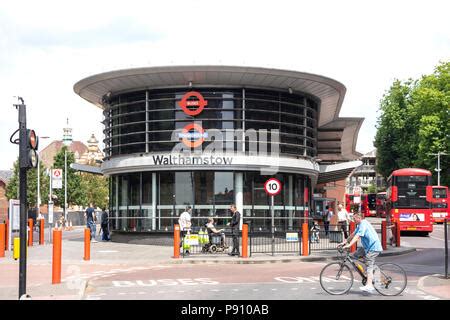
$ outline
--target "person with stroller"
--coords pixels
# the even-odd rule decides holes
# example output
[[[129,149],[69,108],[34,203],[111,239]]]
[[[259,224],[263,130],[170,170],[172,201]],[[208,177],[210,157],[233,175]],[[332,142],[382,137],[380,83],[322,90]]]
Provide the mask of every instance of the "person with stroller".
[[[225,249],[229,247],[225,244],[225,238],[224,229],[221,229],[217,230],[214,225],[214,219],[211,217],[209,217],[206,226],[207,231],[210,242],[211,242],[211,239],[214,234],[220,234],[221,236],[221,243],[225,248]]]

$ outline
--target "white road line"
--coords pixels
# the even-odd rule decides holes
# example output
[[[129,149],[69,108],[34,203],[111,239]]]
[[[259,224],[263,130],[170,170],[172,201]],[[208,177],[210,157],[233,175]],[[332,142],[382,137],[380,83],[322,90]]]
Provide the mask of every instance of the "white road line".
[[[430,239],[431,238],[441,241],[444,241],[445,243],[445,239],[438,238],[430,235]],[[450,241],[449,239],[448,241]]]

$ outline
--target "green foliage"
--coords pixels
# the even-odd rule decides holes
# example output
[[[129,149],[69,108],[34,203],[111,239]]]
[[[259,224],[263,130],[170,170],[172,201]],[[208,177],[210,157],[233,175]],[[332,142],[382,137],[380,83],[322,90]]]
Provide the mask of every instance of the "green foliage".
[[[37,168],[34,168],[27,170],[27,207],[33,207],[37,205]],[[6,193],[6,197],[9,199],[19,199],[19,164],[18,159],[14,164],[13,175],[9,182],[7,186]],[[49,178],[46,173],[46,169],[40,161],[40,189],[41,203],[46,203],[48,199],[49,187]]]
[[[82,179],[81,187],[85,194],[85,198],[86,202],[82,204],[85,206],[89,205],[89,203],[93,203],[95,207],[106,208],[108,205],[109,185],[109,181],[106,177],[98,175],[88,173],[84,173],[81,175]]]
[[[376,193],[377,191],[376,185],[372,183],[372,184],[369,185],[367,189],[367,192],[365,193]]]
[[[380,105],[381,113],[377,121],[377,131],[374,144],[377,149],[377,171],[387,178],[393,170],[408,167],[418,167],[427,169],[433,172],[433,182],[437,184],[437,175],[434,170],[437,166],[437,157],[431,153],[443,152],[450,153],[450,62],[438,64],[433,74],[424,76],[419,80],[410,80],[403,82],[396,80],[384,96]],[[441,156],[441,185],[450,185],[449,156]]]

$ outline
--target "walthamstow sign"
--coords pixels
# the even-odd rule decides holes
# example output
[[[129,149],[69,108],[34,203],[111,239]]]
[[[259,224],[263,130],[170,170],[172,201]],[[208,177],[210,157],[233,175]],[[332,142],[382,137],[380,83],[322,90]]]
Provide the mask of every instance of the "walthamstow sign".
[[[190,156],[179,154],[171,154],[167,155],[152,155],[154,165],[231,165],[233,161],[233,156],[225,156],[203,155],[194,155]]]

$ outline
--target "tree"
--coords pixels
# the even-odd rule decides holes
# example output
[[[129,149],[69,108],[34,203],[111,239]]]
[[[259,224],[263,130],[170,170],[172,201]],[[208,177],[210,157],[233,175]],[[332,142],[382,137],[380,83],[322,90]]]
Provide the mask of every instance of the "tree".
[[[87,173],[84,173],[81,175],[82,181],[81,187],[85,193],[85,197],[86,203],[82,204],[86,206],[90,203],[92,203],[96,206],[102,208],[106,208],[108,205],[109,185],[109,181],[106,177],[99,175]]]
[[[394,170],[406,167],[420,167],[434,172],[437,162],[436,157],[431,153],[443,152],[450,153],[450,62],[443,62],[436,67],[433,74],[424,76],[419,80],[410,80],[403,82],[396,80],[384,96],[380,104],[381,113],[377,121],[377,131],[374,144],[377,149],[377,171],[386,178]],[[441,184],[448,185],[450,181],[449,156],[442,156],[441,161]],[[437,183],[437,175],[433,174],[433,184]]]
[[[27,170],[27,207],[32,207],[37,206],[37,168],[34,168]],[[19,199],[19,162],[18,160],[14,162],[13,175],[9,182],[7,186],[6,193],[6,197],[9,199]],[[45,202],[48,198],[49,190],[49,178],[46,173],[46,169],[40,161],[40,188],[41,202]]]
[[[75,162],[75,158],[73,153],[68,150],[67,146],[63,146],[59,152],[55,155],[53,168],[63,169],[63,187],[60,189],[54,189],[53,193],[58,197],[54,200],[55,204],[63,207],[64,205],[65,190],[64,189],[65,174],[64,170],[65,166],[65,152],[67,152],[67,201],[68,205],[82,205],[86,203],[85,193],[82,187],[82,179],[80,173],[70,167],[71,164]]]

